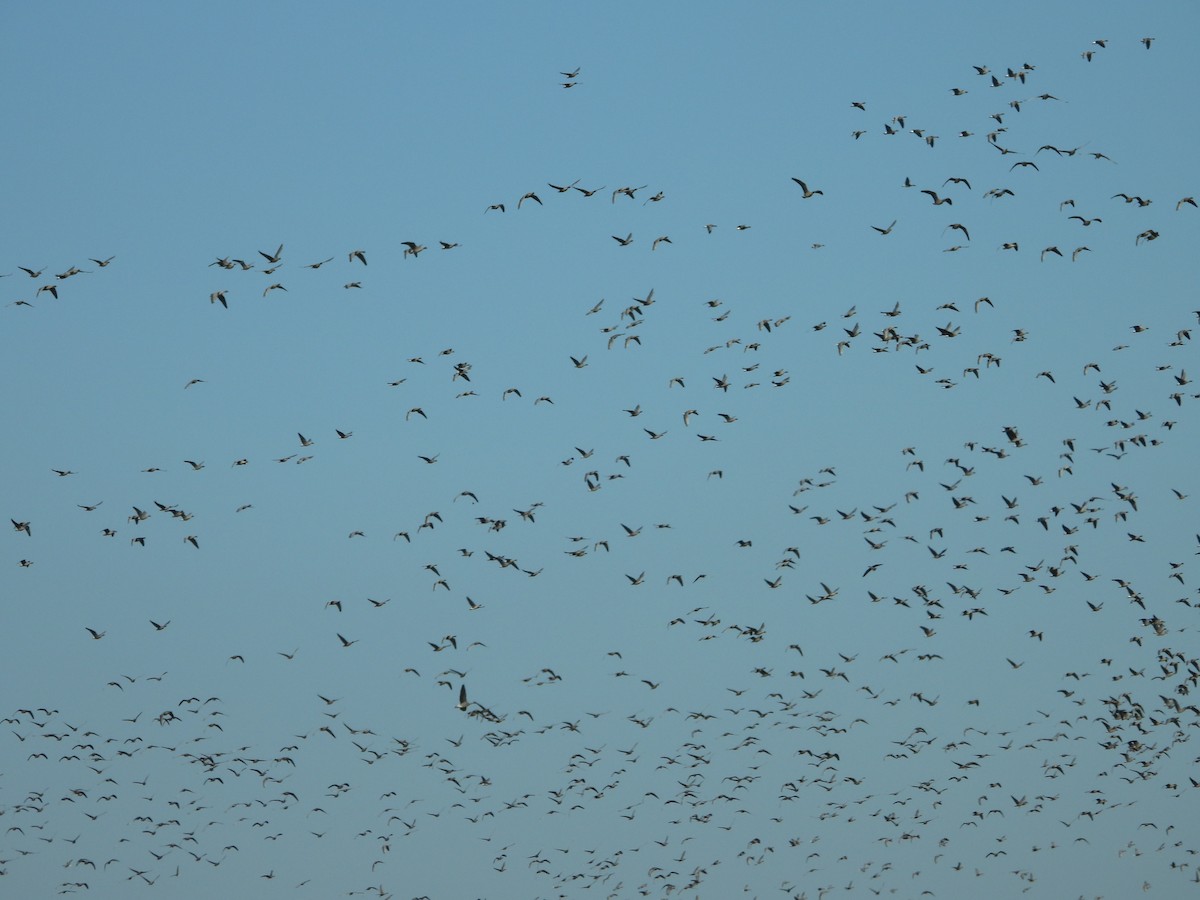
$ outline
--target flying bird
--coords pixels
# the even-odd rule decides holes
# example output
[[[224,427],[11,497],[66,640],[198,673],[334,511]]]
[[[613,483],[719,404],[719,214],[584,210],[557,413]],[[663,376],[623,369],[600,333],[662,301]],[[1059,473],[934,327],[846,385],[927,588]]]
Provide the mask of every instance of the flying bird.
[[[803,199],[809,199],[815,196],[822,195],[823,197],[823,190],[811,190],[805,182],[798,178],[792,176],[791,180],[801,187]]]

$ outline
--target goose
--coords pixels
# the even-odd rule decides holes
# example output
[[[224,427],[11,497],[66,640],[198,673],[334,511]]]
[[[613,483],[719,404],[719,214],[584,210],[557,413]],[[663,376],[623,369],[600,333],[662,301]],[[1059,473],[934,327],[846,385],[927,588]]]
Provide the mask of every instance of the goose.
[[[803,199],[809,199],[818,195],[823,196],[823,190],[811,190],[806,183],[800,179],[792,176],[791,180],[801,187]]]

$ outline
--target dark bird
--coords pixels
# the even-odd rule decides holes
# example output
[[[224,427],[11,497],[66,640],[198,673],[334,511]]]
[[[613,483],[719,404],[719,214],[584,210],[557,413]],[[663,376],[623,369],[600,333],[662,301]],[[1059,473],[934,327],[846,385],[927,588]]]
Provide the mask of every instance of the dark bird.
[[[795,177],[790,178],[801,187],[803,199],[809,199],[815,196],[822,195],[823,197],[823,190],[811,190],[804,181]]]

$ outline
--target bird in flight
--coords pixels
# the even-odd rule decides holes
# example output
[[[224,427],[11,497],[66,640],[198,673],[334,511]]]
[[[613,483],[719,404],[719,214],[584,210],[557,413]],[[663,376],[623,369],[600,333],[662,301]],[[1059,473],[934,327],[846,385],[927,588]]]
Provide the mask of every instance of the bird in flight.
[[[823,190],[811,190],[806,183],[800,179],[792,176],[791,180],[801,187],[803,199],[809,199],[818,195],[823,196]]]

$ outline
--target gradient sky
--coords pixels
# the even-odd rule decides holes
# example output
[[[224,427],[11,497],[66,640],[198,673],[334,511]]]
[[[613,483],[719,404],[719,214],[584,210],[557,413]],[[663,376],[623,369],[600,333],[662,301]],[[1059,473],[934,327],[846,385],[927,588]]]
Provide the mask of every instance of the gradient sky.
[[[1184,896],[1196,883],[1197,640],[1197,260],[1193,8],[1186,4],[752,4],[217,4],[9,5],[1,15],[6,216],[0,222],[0,350],[5,361],[1,589],[0,882],[4,895],[376,897]]]

